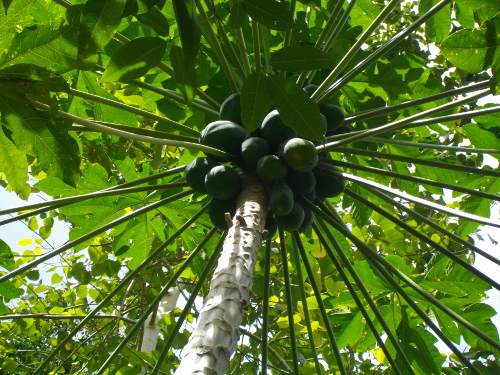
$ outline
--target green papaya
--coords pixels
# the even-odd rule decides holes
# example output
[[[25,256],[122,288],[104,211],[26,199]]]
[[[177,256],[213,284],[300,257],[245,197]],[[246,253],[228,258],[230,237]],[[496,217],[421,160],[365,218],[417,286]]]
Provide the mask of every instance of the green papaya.
[[[326,122],[326,134],[330,133],[341,127],[345,119],[345,116],[341,108],[335,105],[327,103],[322,103],[319,107],[321,114],[325,116]]]
[[[246,137],[246,132],[244,128],[236,123],[225,120],[221,120],[210,123],[206,126],[200,134],[199,141],[201,144],[212,147],[236,156],[240,156],[241,146]],[[220,160],[222,158],[213,156],[215,159]]]
[[[213,197],[222,200],[234,197],[240,192],[242,183],[240,175],[232,168],[227,166],[219,165],[220,166],[213,167],[207,174],[205,178],[205,185],[207,193]]]
[[[290,168],[287,173],[286,180],[288,185],[292,191],[296,194],[304,195],[309,193],[314,190],[316,183],[316,179],[312,171],[297,171]]]
[[[185,173],[186,182],[188,183],[191,188],[200,193],[206,194],[207,193],[205,185],[205,177],[210,170],[216,166],[220,164],[213,159],[205,157],[199,157],[194,160],[186,166]]]
[[[300,138],[293,138],[284,142],[279,146],[278,153],[289,167],[298,171],[308,171],[315,167],[318,162],[318,155],[314,144],[308,140]]]
[[[287,140],[298,136],[297,132],[284,124],[277,110],[273,110],[264,118],[261,124],[260,131],[260,137],[265,139],[268,143],[272,151],[276,150],[279,145],[283,142]]]
[[[304,209],[304,217],[303,221],[298,230],[301,234],[302,233],[306,231],[311,228],[314,219],[314,215],[312,212],[309,208],[303,207]]]
[[[231,218],[233,217],[236,211],[236,202],[234,198],[222,200],[217,199],[213,198],[209,204],[208,210],[208,214],[214,226],[222,230],[230,229],[225,217],[226,212],[230,214]]]
[[[278,156],[274,155],[267,155],[260,158],[257,164],[256,169],[257,174],[260,179],[266,182],[273,182],[278,181],[285,177],[287,173],[287,169],[286,165]]]
[[[314,84],[309,84],[305,86],[304,85],[303,90],[309,95],[307,96],[312,96],[314,92],[318,89],[319,86]]]
[[[272,213],[269,213],[266,217],[265,229],[268,231],[267,237],[265,238],[269,239],[272,239],[275,235],[277,231],[277,224]]]
[[[219,120],[227,120],[242,125],[241,112],[240,93],[234,93],[229,96],[221,105],[219,115]]]
[[[294,203],[294,197],[293,192],[290,188],[286,183],[282,182],[273,187],[270,197],[270,209],[276,216],[280,216],[287,215],[292,210]]]
[[[344,134],[349,133],[353,130],[347,125],[343,125],[338,128],[332,131],[327,132],[326,135],[329,136]]]
[[[275,216],[275,219],[278,226],[280,228],[287,231],[292,232],[299,229],[303,222],[305,213],[304,212],[304,208],[299,202],[295,201],[293,207],[289,214],[281,216]]]
[[[316,184],[315,188],[317,196],[321,199],[326,198],[336,197],[344,191],[344,179],[340,176],[334,174],[334,172],[341,172],[341,170],[332,165],[324,162],[320,162],[313,170],[316,180]]]
[[[257,137],[250,137],[243,142],[241,146],[241,157],[244,162],[249,166],[254,167],[257,165],[259,159],[264,156],[270,154],[270,149],[268,143],[263,138]]]

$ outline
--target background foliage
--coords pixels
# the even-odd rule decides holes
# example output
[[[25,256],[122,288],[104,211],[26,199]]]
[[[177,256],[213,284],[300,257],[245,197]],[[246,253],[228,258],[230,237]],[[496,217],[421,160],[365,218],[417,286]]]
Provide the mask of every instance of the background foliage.
[[[248,132],[256,129],[271,103],[293,119],[312,108],[312,100],[289,100],[298,86],[286,79],[290,74],[312,71],[308,81],[325,87],[312,98],[340,105],[353,132],[329,138],[332,161],[346,173],[347,192],[326,204],[324,222],[298,237],[275,238],[257,259],[252,300],[243,322],[243,338],[227,373],[257,373],[263,359],[269,373],[339,373],[498,374],[499,332],[490,319],[498,313],[485,303],[486,291],[500,286],[473,267],[478,250],[472,236],[481,224],[499,225],[489,219],[500,189],[498,163],[500,146],[498,106],[477,106],[477,98],[497,92],[500,69],[500,18],[497,0],[423,1],[390,2],[396,7],[372,26],[386,4],[381,0],[305,1],[77,0],[2,0],[0,10],[0,184],[24,199],[41,192],[55,199],[44,204],[1,211],[0,233],[7,234],[10,222],[22,220],[33,233],[30,239],[18,238],[25,251],[15,252],[0,238],[1,298],[0,366],[4,373],[31,374],[52,354],[46,374],[139,374],[144,367],[172,374],[189,336],[198,309],[185,310],[186,322],[175,336],[175,322],[182,312],[182,306],[163,316],[157,349],[151,353],[139,352],[143,320],[176,271],[180,269],[187,299],[198,281],[203,282],[199,297],[205,296],[207,279],[199,279],[220,238],[202,209],[211,198],[191,192],[183,181],[182,167],[203,153],[196,139],[206,124],[217,119],[219,104],[233,92],[241,90],[244,100],[243,121]],[[56,250],[48,247],[56,221],[69,226],[69,242]],[[318,138],[318,120],[306,115],[308,123],[295,125],[302,136]],[[262,339],[268,329],[270,357],[261,357]],[[441,9],[425,23],[414,23],[435,5]],[[491,339],[488,341],[456,320],[458,316]],[[209,239],[198,257],[187,258],[204,239]],[[411,366],[411,370],[389,336],[392,332]],[[409,286],[412,282],[434,299],[426,298]],[[398,34],[408,26],[415,30],[406,36]],[[458,346],[461,357],[444,346]],[[440,345],[432,324],[443,334]],[[339,348],[342,367],[334,354]],[[164,349],[167,358],[157,362]],[[331,13],[340,15],[330,24]],[[496,268],[499,260],[489,257]]]

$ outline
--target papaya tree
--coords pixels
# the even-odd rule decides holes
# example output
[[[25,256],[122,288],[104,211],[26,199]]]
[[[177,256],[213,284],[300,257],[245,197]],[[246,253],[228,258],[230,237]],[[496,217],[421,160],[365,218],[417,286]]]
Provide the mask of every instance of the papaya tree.
[[[495,212],[499,201],[500,106],[484,101],[498,93],[500,69],[500,15],[497,0],[423,0],[419,1],[341,0],[2,0],[0,7],[0,180],[2,188],[28,202],[19,206],[3,200],[0,211],[0,344],[2,373],[23,374],[472,374],[499,373],[499,332],[492,319],[498,312],[487,303],[487,291],[500,291],[499,280],[476,265],[480,256],[495,270],[500,260],[486,251],[480,239],[484,227],[500,228]],[[28,239],[11,228],[21,222],[31,231]],[[50,239],[67,236],[60,246],[50,247]],[[41,203],[32,199],[42,193]]]

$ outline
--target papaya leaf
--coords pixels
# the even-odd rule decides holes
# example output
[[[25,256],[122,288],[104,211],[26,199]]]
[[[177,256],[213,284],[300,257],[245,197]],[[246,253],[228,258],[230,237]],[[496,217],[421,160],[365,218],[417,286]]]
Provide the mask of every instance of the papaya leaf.
[[[8,50],[8,48],[12,42],[13,39],[17,33],[16,29],[16,25],[25,24],[30,22],[32,18],[31,11],[33,2],[34,4],[38,0],[17,0],[13,3],[9,0],[3,0],[4,9],[0,8],[0,51]]]
[[[50,23],[28,27],[25,28],[14,37],[9,47],[0,57],[0,67],[17,64],[32,64],[36,65],[43,61],[45,68],[56,72],[62,74],[78,67],[86,70],[91,68],[97,60],[96,59],[77,63],[78,50],[77,46],[78,30],[76,24],[64,25],[55,21]]]
[[[455,0],[455,3],[474,9],[487,8],[498,8],[498,4],[497,0]]]
[[[182,48],[177,46],[172,46],[170,53],[170,59],[172,66],[174,70],[174,78],[178,86],[181,90],[187,102],[190,103],[194,100],[195,92],[197,85],[197,76],[195,68],[194,63],[190,63],[185,60],[185,55]]]
[[[282,77],[274,76],[268,76],[268,86],[270,99],[279,112],[283,122],[288,126],[296,131],[302,137],[320,142],[322,141],[324,126],[323,120],[321,119],[318,105],[294,82]]]
[[[158,37],[143,37],[132,40],[120,47],[112,56],[101,79],[101,82],[123,81],[127,81],[138,78],[148,72],[148,70],[156,66],[161,62],[166,50],[166,41]]]
[[[195,63],[200,44],[201,36],[201,31],[198,18],[196,11],[196,0],[172,0],[173,5],[178,28],[180,35],[184,58],[186,64],[190,65]]]
[[[136,2],[138,9],[138,14],[142,14],[147,12],[156,5],[160,4],[160,0],[136,0]]]
[[[93,111],[93,116],[96,121],[113,123],[117,123],[129,126],[137,127],[138,123],[134,114],[114,107],[96,102],[88,101],[79,97],[73,97],[70,103],[69,112],[78,116],[85,118],[89,110]],[[101,87],[97,81],[99,77],[97,73],[86,71],[78,71],[72,79],[75,89],[116,101],[121,103],[121,101]],[[90,137],[87,132],[86,138]]]
[[[247,77],[243,83],[240,100],[241,104],[241,111],[242,121],[247,133],[249,133],[259,128],[262,121],[270,109],[271,103],[268,90],[266,75],[259,73],[254,73]]]
[[[319,69],[333,62],[334,59],[324,52],[313,46],[290,46],[278,50],[272,55],[269,62],[274,68],[292,72],[299,72]]]
[[[169,25],[168,20],[158,7],[154,6],[148,12],[135,15],[138,21],[154,30],[158,35],[166,37],[169,36]]]
[[[29,81],[41,81],[48,86],[49,91],[60,91],[69,92],[69,84],[64,78],[55,72],[33,64],[17,64],[0,69],[0,82],[7,80],[15,80],[16,83],[25,83],[18,80]]]
[[[242,1],[239,0],[234,2],[231,8],[229,22],[230,20],[230,27],[233,29],[241,28],[243,25],[248,16],[247,15],[244,7]]]
[[[0,267],[3,267],[9,270],[13,269],[15,265],[14,256],[9,246],[4,241],[0,239]]]
[[[440,43],[447,37],[451,30],[451,26],[450,5],[447,6],[438,12],[438,13],[427,21],[425,25],[425,33],[428,39],[436,42]],[[439,0],[424,0],[419,3],[419,9],[422,14],[428,11],[433,6],[437,4]]]
[[[102,49],[112,39],[118,28],[125,5],[125,0],[89,0],[85,3],[81,17],[78,33],[78,61],[83,60],[95,54]]]
[[[22,194],[29,187],[26,182],[28,181],[28,164],[25,153],[18,149],[7,137],[4,133],[2,128],[0,125],[0,170],[5,176],[12,189],[18,194]],[[1,256],[1,249],[0,251],[0,258]]]
[[[466,137],[470,138],[471,143],[477,148],[483,148],[500,150],[500,138],[496,132],[497,136],[495,136],[495,133],[490,131],[481,129],[477,124],[469,123],[463,127],[463,132]],[[492,154],[493,157],[500,159],[500,155],[496,154]]]
[[[1,283],[0,284],[0,295],[10,299],[13,298],[17,298],[19,297],[19,293],[16,287],[11,281],[8,280]]]
[[[241,0],[247,12],[251,18],[272,30],[277,30],[282,31],[290,29],[294,26],[293,16],[289,10],[285,5],[273,0]]]
[[[486,23],[486,27],[470,30],[461,30],[452,34],[443,41],[441,45],[441,49],[444,56],[453,64],[457,67],[469,73],[476,73],[487,69],[492,66],[496,72],[500,72],[500,39],[497,34],[496,30],[500,29],[500,20],[496,20]]]
[[[0,110],[2,113],[2,122],[10,133],[9,136],[17,147],[22,151],[37,158],[43,171],[49,175],[58,177],[65,182],[73,186],[79,173],[80,157],[79,147],[75,139],[68,134],[67,130],[61,127],[62,123],[55,124],[48,113],[37,109],[29,105],[15,101],[9,98],[0,95]]]

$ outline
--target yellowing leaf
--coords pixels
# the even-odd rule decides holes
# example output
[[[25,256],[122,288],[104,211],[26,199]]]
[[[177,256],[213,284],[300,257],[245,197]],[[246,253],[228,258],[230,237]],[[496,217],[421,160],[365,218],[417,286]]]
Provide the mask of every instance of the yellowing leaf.
[[[24,239],[18,242],[18,244],[19,246],[24,247],[32,243],[33,240],[31,239]]]
[[[49,337],[48,339],[48,343],[53,346],[55,347],[56,345],[57,347],[58,341],[57,339],[53,337]]]

